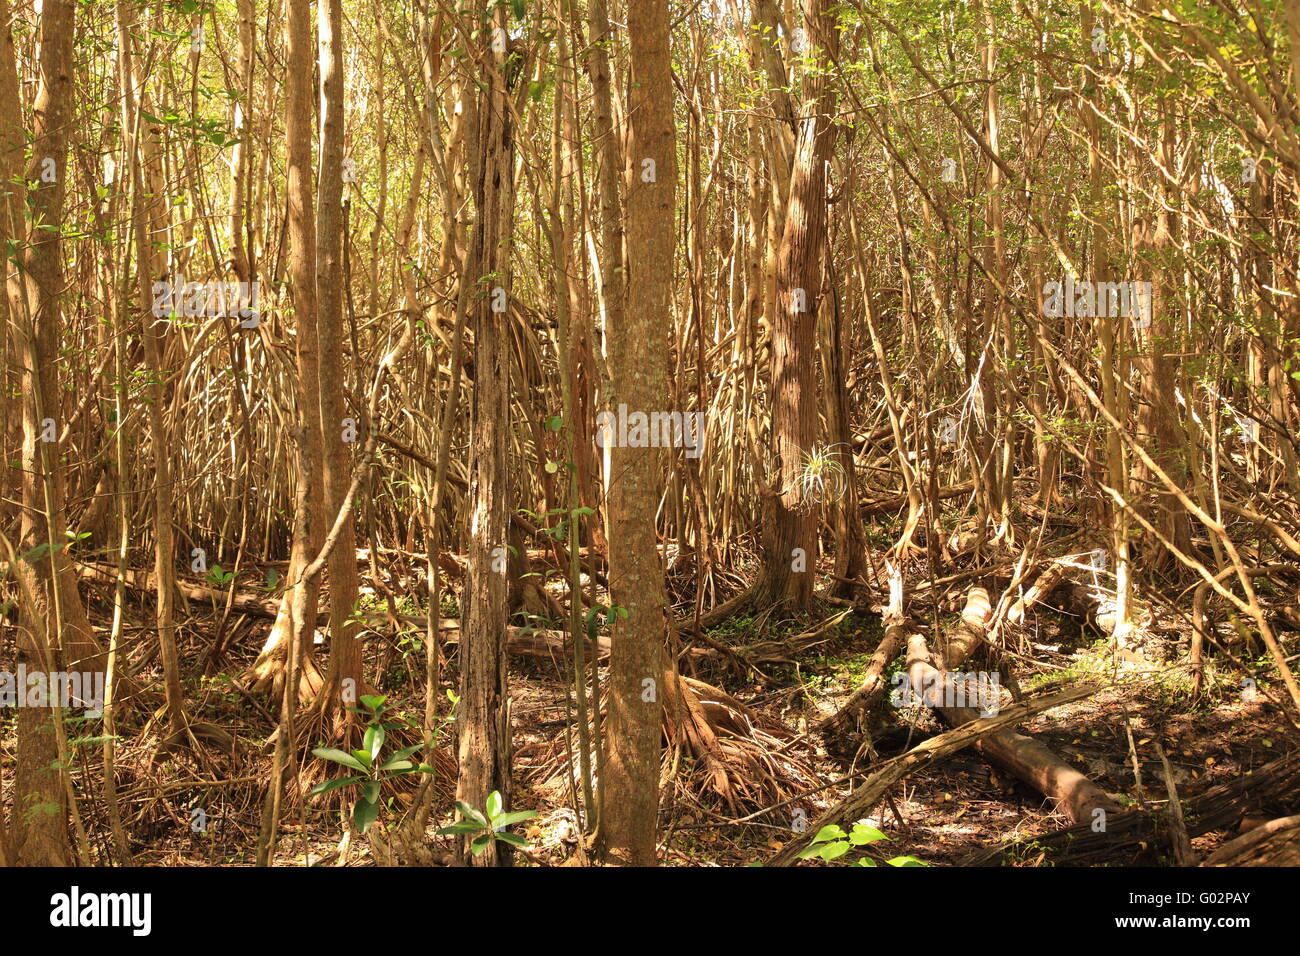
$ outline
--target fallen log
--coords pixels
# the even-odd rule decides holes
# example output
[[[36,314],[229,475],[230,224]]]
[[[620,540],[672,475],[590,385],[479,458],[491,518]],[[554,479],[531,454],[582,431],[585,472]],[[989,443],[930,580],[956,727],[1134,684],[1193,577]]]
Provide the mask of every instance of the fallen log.
[[[1156,851],[1171,851],[1174,834],[1163,807],[1152,810],[1129,810],[1108,814],[1103,827],[1098,829],[1087,822],[1036,836],[1028,836],[1001,846],[981,850],[962,860],[962,866],[998,865],[1006,858],[1021,858],[1031,852],[1053,865],[1087,865],[1114,860],[1132,864]],[[1187,835],[1192,838],[1214,831],[1237,827],[1247,814],[1300,810],[1300,751],[1296,751],[1229,782],[1211,787],[1198,797],[1183,800]]]
[[[883,514],[899,510],[910,503],[908,494],[902,494],[874,501],[861,503],[859,512],[863,515],[870,515]],[[940,489],[932,496],[932,500],[943,500],[961,496],[972,492],[974,488],[974,482],[967,482],[962,484]]]
[[[880,763],[848,796],[836,803],[802,833],[789,842],[768,862],[768,866],[787,866],[796,862],[799,853],[806,848],[821,828],[832,824],[845,826],[864,816],[879,803],[898,781],[955,752],[1044,711],[1090,696],[1100,690],[1098,686],[1076,685],[1063,691],[1026,700],[1002,709],[996,716],[979,719],[930,738],[902,755]]]
[[[1228,866],[1300,866],[1300,814],[1276,819],[1252,829],[1225,844],[1208,857],[1201,865],[1205,867]]]
[[[884,634],[868,664],[862,683],[838,711],[818,726],[817,730],[824,738],[828,752],[845,757],[855,756],[860,745],[853,732],[861,730],[861,716],[879,702],[885,692],[884,670],[902,649],[914,625],[904,616],[905,600],[903,575],[900,568],[889,566],[889,601],[882,615],[885,625]]]
[[[1119,808],[1113,800],[1085,776],[1056,755],[1041,742],[1011,730],[1006,730],[981,740],[977,746],[983,756],[1051,799],[1074,823],[1091,822],[1097,811],[1111,812]],[[935,667],[924,637],[916,634],[909,638],[907,668],[911,688],[920,694],[923,703],[937,711],[950,726],[959,726],[979,717],[982,710],[954,703],[970,698],[970,691],[953,680],[949,673],[961,665],[983,641],[989,610],[988,594],[981,588],[973,588],[960,623],[949,636],[943,655],[943,671]]]
[[[859,734],[862,716],[878,704],[889,687],[883,676],[885,669],[900,652],[913,632],[914,623],[900,616],[886,624],[883,636],[868,663],[863,681],[840,709],[816,728],[826,742],[828,751],[839,754],[846,754],[857,749],[851,742]]]

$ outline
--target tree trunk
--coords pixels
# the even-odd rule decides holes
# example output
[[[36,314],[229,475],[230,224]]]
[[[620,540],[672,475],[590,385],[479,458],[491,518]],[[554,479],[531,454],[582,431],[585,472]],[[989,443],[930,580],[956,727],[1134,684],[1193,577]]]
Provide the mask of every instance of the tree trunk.
[[[605,858],[619,864],[648,866],[656,863],[656,827],[660,765],[665,641],[668,627],[662,562],[658,551],[655,519],[665,458],[661,449],[616,447],[611,450],[609,484],[611,602],[627,612],[614,621],[609,682],[608,749],[601,795]],[[632,62],[628,98],[628,185],[625,228],[627,248],[627,301],[623,326],[609,329],[612,405],[624,403],[635,412],[665,410],[669,395],[667,365],[675,239],[676,164],[667,0],[630,0],[628,20]]]
[[[838,48],[837,33],[828,0],[805,0],[803,10],[810,55],[819,62],[805,74],[795,156],[783,230],[777,256],[777,296],[771,361],[772,425],[779,477],[772,529],[769,533],[765,589],[768,601],[802,611],[810,610],[817,559],[817,497],[802,486],[806,457],[815,450],[817,431],[816,358],[817,313],[822,306],[822,278],[827,216],[826,172],[834,140],[834,91],[821,72]]]
[[[508,265],[513,199],[514,144],[506,81],[508,6],[497,6],[489,20],[485,12],[476,22],[489,25],[478,34],[485,47],[480,72],[473,190],[478,219],[472,241],[471,264],[462,281],[472,282],[471,327],[474,344],[474,388],[471,406],[469,569],[462,599],[464,616],[460,654],[461,686],[458,721],[459,771],[456,799],[482,810],[491,792],[500,792],[503,807],[509,810],[512,789],[509,691],[507,682],[506,643],[508,544],[510,493],[508,451],[511,441],[510,387],[511,353],[508,329],[509,286]],[[507,844],[494,841],[478,857],[467,854],[468,840],[462,841],[461,854],[478,866],[510,865],[512,855]]]

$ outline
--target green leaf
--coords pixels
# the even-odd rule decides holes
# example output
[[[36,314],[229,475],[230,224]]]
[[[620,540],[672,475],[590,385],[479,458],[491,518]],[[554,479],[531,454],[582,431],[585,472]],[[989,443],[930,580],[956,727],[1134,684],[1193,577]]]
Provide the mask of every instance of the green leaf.
[[[877,865],[874,861],[867,857],[862,857],[857,861],[855,865],[860,866],[865,866],[874,867]]]
[[[514,846],[523,847],[527,845],[525,840],[516,835],[508,833],[498,833],[495,838],[500,841]]]
[[[361,800],[356,803],[353,812],[353,822],[358,831],[363,834],[367,831],[369,826],[377,819],[379,808],[378,802],[373,802]]]
[[[355,776],[325,781],[317,785],[309,792],[309,796],[317,796],[345,786],[353,785],[366,778]]]
[[[385,732],[382,725],[376,725],[369,726],[364,736],[363,747],[369,752],[371,759],[371,764],[377,759],[382,747],[385,737]]]
[[[389,769],[392,764],[398,761],[403,761],[410,757],[417,751],[423,748],[424,744],[416,744],[396,751],[380,769],[383,770]]]
[[[499,791],[492,791],[488,797],[485,808],[487,816],[495,822],[498,817],[503,813],[503,802]]]
[[[504,814],[498,817],[493,817],[493,822],[495,826],[500,827],[508,826],[518,822],[536,817],[538,815],[536,811],[527,810],[529,811],[516,811]]]
[[[368,770],[372,768],[372,759],[368,750],[362,749],[358,749],[351,752],[353,757],[361,764],[361,769]]]
[[[814,844],[827,842],[831,840],[844,839],[846,835],[842,828],[836,825],[829,825],[822,827],[812,841]]]
[[[439,828],[435,831],[437,835],[450,835],[479,833],[482,827],[470,822],[461,821],[446,827]]]
[[[889,865],[897,867],[909,867],[916,866],[925,867],[930,865],[913,856],[899,856],[886,861]]]
[[[821,856],[823,860],[830,861],[838,858],[846,854],[850,847],[847,841],[840,840],[825,844],[821,852]]]
[[[878,829],[862,824],[855,824],[849,837],[849,842],[855,846],[862,846],[882,840],[886,840],[890,838]]]
[[[487,818],[472,806],[462,801],[455,801],[455,805],[462,815],[462,816],[479,824],[480,827],[485,827],[489,825]]]
[[[322,747],[313,749],[312,753],[319,758],[331,761],[356,770],[365,771],[367,767],[353,756],[334,748],[326,748]]]
[[[471,850],[474,856],[479,855],[486,850],[487,846],[492,842],[492,837],[488,833],[474,840],[471,845]]]
[[[373,804],[377,802],[380,794],[380,782],[376,780],[367,780],[362,787],[362,799]]]

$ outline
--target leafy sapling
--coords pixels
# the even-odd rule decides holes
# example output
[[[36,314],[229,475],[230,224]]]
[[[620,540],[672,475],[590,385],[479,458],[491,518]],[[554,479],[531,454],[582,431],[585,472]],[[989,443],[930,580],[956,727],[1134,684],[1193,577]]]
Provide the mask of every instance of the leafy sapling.
[[[358,832],[364,834],[378,817],[384,785],[399,776],[412,773],[435,774],[435,769],[427,764],[414,762],[410,758],[425,747],[422,742],[401,749],[382,760],[381,755],[388,731],[394,728],[411,726],[410,722],[400,718],[384,720],[388,709],[385,695],[364,695],[359,699],[365,709],[347,708],[354,713],[365,713],[367,725],[361,748],[349,752],[327,747],[317,747],[312,751],[315,756],[341,765],[357,772],[348,777],[324,781],[313,788],[308,795],[317,796],[340,788],[359,787],[359,794],[351,813],[351,819]]]
[[[456,806],[463,819],[447,827],[436,830],[439,835],[457,835],[472,837],[471,852],[476,856],[484,852],[492,842],[499,841],[515,847],[526,847],[526,840],[505,830],[508,826],[538,816],[535,810],[504,812],[502,797],[498,791],[493,791],[488,797],[483,813],[463,801],[456,801]]]

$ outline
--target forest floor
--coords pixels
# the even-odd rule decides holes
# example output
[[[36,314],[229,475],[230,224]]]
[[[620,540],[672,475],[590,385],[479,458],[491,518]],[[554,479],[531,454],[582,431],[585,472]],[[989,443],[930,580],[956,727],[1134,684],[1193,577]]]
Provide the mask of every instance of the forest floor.
[[[1005,645],[1030,652],[1014,662],[1014,680],[1022,694],[1083,680],[1104,684],[1101,693],[1040,715],[1020,727],[1086,775],[1124,807],[1166,799],[1166,785],[1154,744],[1164,745],[1180,796],[1185,800],[1279,756],[1297,746],[1278,710],[1210,659],[1206,693],[1194,701],[1186,669],[1165,663],[1185,659],[1188,634],[1179,621],[1148,617],[1138,635],[1136,652],[1117,660],[1107,639],[1047,602],[1034,609]],[[683,772],[661,801],[664,864],[738,866],[760,863],[851,788],[843,779],[855,767],[827,753],[814,727],[838,708],[857,686],[882,631],[878,614],[820,603],[811,620],[776,623],[735,616],[708,633],[716,643],[739,647],[779,639],[842,615],[813,645],[782,663],[760,664],[761,678],[713,663],[690,675],[706,681],[787,729],[821,782],[814,789],[791,783],[792,802],[763,815],[757,805],[729,806],[691,784],[699,778]],[[126,733],[117,757],[121,808],[137,865],[249,865],[271,758],[265,747],[273,706],[244,689],[238,677],[255,656],[271,622],[252,618],[236,626],[217,671],[185,688],[194,719],[213,722],[238,736],[238,752],[156,754],[157,732]],[[903,780],[890,797],[863,819],[888,837],[876,859],[910,855],[930,865],[959,865],[977,851],[1055,830],[1069,824],[1044,798],[967,749]],[[566,773],[567,661],[512,656],[510,667],[516,789],[512,806],[539,814],[520,828],[532,862],[557,866],[570,858],[577,844],[575,801]],[[286,814],[279,863],[329,865],[338,859],[339,813],[291,801]],[[376,634],[388,670],[377,678],[392,705],[418,725],[424,702],[410,691],[421,683],[424,661],[421,634]],[[925,708],[886,705],[871,718],[877,756],[899,754],[942,729]],[[82,811],[93,820],[104,812],[97,740],[87,738],[78,749]],[[193,603],[179,637],[183,661],[200,661],[211,643],[216,616]],[[964,594],[955,588],[932,607],[939,630],[947,629]],[[1120,849],[1109,865],[1168,864],[1153,854]],[[1201,856],[1234,834],[1212,833],[1194,840],[1193,849]],[[127,614],[144,633],[149,609],[136,599]],[[442,692],[454,690],[455,652],[442,669]],[[449,806],[454,779],[435,782],[440,806]],[[6,749],[13,747],[14,720],[6,716],[2,731]],[[1280,635],[1289,654],[1299,650],[1296,632]],[[350,854],[353,865],[368,862],[363,843]],[[1014,859],[1023,866],[1044,862],[1031,851]],[[199,833],[193,825],[195,807],[202,810],[207,827]],[[989,667],[983,648],[969,666]],[[398,792],[393,807],[403,807],[411,795]],[[870,764],[869,755],[860,754],[856,770]],[[442,614],[456,614],[450,600]]]

